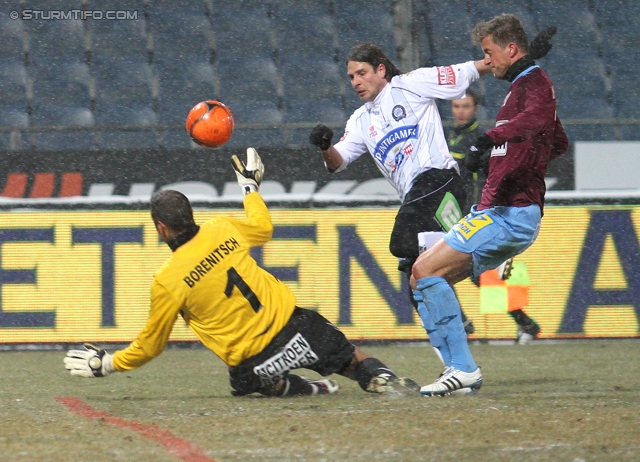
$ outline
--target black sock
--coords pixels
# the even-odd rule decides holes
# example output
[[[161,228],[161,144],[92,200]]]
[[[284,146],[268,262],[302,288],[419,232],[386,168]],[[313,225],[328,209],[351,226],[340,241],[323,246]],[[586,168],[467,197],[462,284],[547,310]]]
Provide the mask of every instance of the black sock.
[[[509,313],[514,319],[516,323],[520,326],[525,327],[530,325],[534,322],[533,321],[525,312],[520,309],[515,310],[509,312]]]
[[[361,388],[366,391],[371,379],[381,374],[388,374],[393,377],[396,375],[385,365],[379,360],[375,358],[367,358],[356,365],[354,373],[357,381]]]

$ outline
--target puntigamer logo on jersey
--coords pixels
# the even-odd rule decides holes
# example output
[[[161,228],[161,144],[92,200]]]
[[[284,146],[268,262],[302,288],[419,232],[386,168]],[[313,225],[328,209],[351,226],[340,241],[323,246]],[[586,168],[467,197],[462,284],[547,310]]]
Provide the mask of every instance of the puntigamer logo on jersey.
[[[410,139],[418,139],[419,124],[414,126],[399,127],[387,133],[383,139],[379,141],[374,150],[373,155],[376,160],[383,164],[385,164],[388,154],[393,151],[393,148],[401,144],[403,144]],[[395,161],[395,167],[398,168],[402,163],[402,159],[398,164],[398,158]]]

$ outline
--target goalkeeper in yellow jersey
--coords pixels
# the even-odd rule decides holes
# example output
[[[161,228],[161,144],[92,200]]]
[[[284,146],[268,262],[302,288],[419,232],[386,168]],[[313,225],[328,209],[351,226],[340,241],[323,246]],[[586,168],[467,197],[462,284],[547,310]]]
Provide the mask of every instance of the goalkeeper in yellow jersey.
[[[293,369],[306,368],[325,376],[336,373],[357,381],[364,390],[375,393],[410,391],[417,392],[420,387],[410,379],[398,377],[378,359],[369,357],[349,342],[343,333],[317,312],[297,307],[295,296],[285,284],[260,267],[250,255],[250,248],[263,245],[271,239],[273,227],[268,209],[258,191],[264,170],[261,159],[253,148],[248,148],[246,165],[234,155],[232,162],[244,195],[245,220],[217,217],[198,226],[194,221],[192,208],[187,198],[179,192],[171,190],[158,191],[151,197],[151,215],[158,233],[174,253],[155,274],[151,289],[151,305],[146,325],[135,341],[125,348],[110,354],[95,345],[85,344],[85,350],[70,350],[64,360],[65,366],[75,377],[103,377],[114,372],[130,370],[141,366],[162,353],[178,316],[182,317],[203,344],[210,349],[228,365],[233,395],[240,396],[256,392],[270,396],[331,394],[338,391],[337,382],[328,379],[310,380],[290,373]]]

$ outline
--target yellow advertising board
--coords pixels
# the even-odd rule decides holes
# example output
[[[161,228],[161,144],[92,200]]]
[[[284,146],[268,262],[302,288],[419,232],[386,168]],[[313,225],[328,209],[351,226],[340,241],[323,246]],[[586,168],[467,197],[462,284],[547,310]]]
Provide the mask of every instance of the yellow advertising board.
[[[40,211],[1,211],[0,216],[0,343],[29,343],[126,342],[132,340],[143,326],[148,312],[149,289],[153,273],[171,253],[167,246],[159,240],[147,211]],[[253,254],[260,264],[288,284],[296,294],[299,306],[315,309],[337,325],[353,340],[421,340],[427,338],[409,301],[407,280],[397,271],[397,260],[388,253],[388,240],[397,209],[393,208],[333,208],[321,209],[273,209],[274,239]],[[638,337],[640,308],[640,206],[559,206],[546,208],[539,239],[516,260],[527,267],[529,288],[528,314],[542,326],[541,338],[606,337]],[[455,287],[462,306],[477,328],[473,339],[514,338],[516,326],[504,310],[480,309],[480,290],[467,279]],[[190,341],[196,339],[180,320],[171,335],[172,341]],[[242,217],[242,210],[196,210],[197,222],[221,213]]]

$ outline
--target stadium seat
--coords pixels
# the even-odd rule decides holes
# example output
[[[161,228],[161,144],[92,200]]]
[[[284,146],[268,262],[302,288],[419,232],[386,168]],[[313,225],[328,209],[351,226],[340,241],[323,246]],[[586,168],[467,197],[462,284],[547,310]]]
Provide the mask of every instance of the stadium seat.
[[[640,3],[634,0],[595,0],[594,2],[596,19],[601,28],[602,42],[602,46],[606,53],[615,53],[636,52],[638,45],[638,31],[640,27]]]
[[[90,107],[90,77],[88,65],[83,62],[47,61],[30,67],[33,89],[33,97],[32,104],[37,105],[41,104],[48,105],[70,105]]]
[[[571,143],[578,141],[606,141],[620,139],[616,134],[615,128],[611,125],[594,123],[595,124],[563,124],[568,138]]]
[[[567,54],[575,54],[596,56],[598,51],[596,19],[590,10],[588,0],[565,0],[561,1],[551,0],[537,0],[533,9],[533,14],[538,30],[553,25],[557,25],[557,32],[553,39],[554,46],[550,56],[554,56],[558,51]],[[531,38],[533,38],[533,31],[527,31]],[[558,18],[562,18],[560,23]]]
[[[472,59],[474,47],[470,33],[472,28],[471,19],[467,12],[465,0],[457,0],[453,1],[432,1],[428,3],[428,11],[432,33],[432,38],[435,51],[434,57],[436,64],[441,65],[454,64]]]
[[[494,121],[508,91],[510,84],[505,81],[496,79],[493,75],[489,74],[482,78],[480,84],[484,87],[484,91],[480,93],[484,94],[484,106],[486,110],[487,117],[491,120]]]
[[[70,60],[83,61],[86,59],[85,38],[85,31],[83,21],[79,19],[70,19],[72,20],[48,21],[37,21],[35,20],[25,21],[29,38],[29,59],[30,63],[41,65],[51,60]],[[68,7],[64,8],[65,12]]]
[[[183,124],[187,113],[198,102],[209,99],[219,99],[214,85],[215,81],[213,67],[206,62],[187,62],[179,60],[157,62],[155,68],[158,79],[158,114],[160,124],[165,125]]]
[[[29,117],[26,108],[18,106],[2,105],[0,108],[0,127],[25,127],[29,126]]]
[[[247,101],[243,104],[237,104],[230,107],[233,113],[236,126],[234,133],[231,139],[227,144],[228,147],[236,147],[241,148],[249,145],[254,146],[282,146],[284,142],[283,130],[282,126],[283,120],[283,113],[273,104]]]
[[[90,127],[94,126],[95,122],[92,112],[87,107],[81,107],[49,105],[42,104],[34,107],[32,118],[32,123],[34,127]],[[41,150],[48,150],[55,151],[73,149],[92,149],[95,145],[93,131],[81,130],[42,130],[33,133],[35,140],[35,148]]]
[[[210,3],[206,0],[150,0],[148,3],[148,9],[151,16],[157,12],[163,12],[174,15],[186,14],[188,15],[199,14],[203,15],[207,13],[207,4]]]
[[[322,102],[329,106],[336,105],[342,110],[343,81],[340,75],[338,65],[331,59],[320,60],[315,57],[311,57],[304,60],[298,60],[294,62],[282,62],[280,67],[283,84],[284,105],[288,113],[295,112],[294,118],[299,120],[303,114],[295,109],[305,104]],[[310,115],[309,117],[316,118]]]
[[[606,74],[606,67],[603,59],[588,52],[581,51],[568,52],[565,50],[556,50],[555,45],[549,55],[539,60],[539,64],[553,81],[556,76],[563,75],[589,75],[600,78],[604,81]]]
[[[26,68],[22,63],[16,62],[5,62],[0,65],[0,86],[1,104],[10,104],[16,106],[22,106],[26,109],[28,105],[27,98],[27,72]]]
[[[306,58],[320,57],[334,59],[340,58],[342,62],[344,57],[338,56],[337,41],[337,33],[334,20],[330,14],[328,2],[323,0],[300,2],[296,0],[282,0],[274,4],[273,22],[276,33],[278,59],[291,61],[302,55]],[[300,27],[306,24],[314,27]]]
[[[638,86],[637,74],[632,72],[619,72],[612,75],[612,94],[615,111],[615,116],[621,118],[640,118],[640,93]]]
[[[148,38],[144,16],[140,13],[137,20],[117,20],[119,21],[95,20],[87,21],[90,38],[92,56],[99,59],[110,58],[122,58],[131,55],[131,59],[144,60],[148,61],[149,57]],[[133,11],[135,9],[130,6],[128,7],[114,7],[113,10]],[[105,10],[106,6],[99,6],[97,10]]]
[[[144,103],[151,104],[153,96],[153,89],[154,82],[152,69],[144,60],[98,59],[91,65],[91,72],[95,78],[96,92],[96,105],[118,102],[124,105]]]
[[[380,46],[394,63],[398,64],[397,48],[395,38],[395,31],[394,20],[391,2],[384,0],[336,0],[334,4],[337,30],[339,39],[339,54],[341,58],[346,58],[351,48],[358,43],[368,41]]]
[[[262,103],[277,105],[279,100],[277,84],[277,70],[273,60],[264,58],[247,60],[239,57],[234,59],[217,61],[216,69],[220,83],[220,100],[232,108],[237,104],[245,105],[247,102]]]
[[[106,105],[96,109],[96,124],[102,128],[100,135],[100,147],[108,149],[150,148],[159,146],[156,133],[157,119],[156,114],[150,105]]]
[[[185,149],[194,147],[194,144],[191,140],[186,130],[183,128],[181,129],[169,129],[161,131],[161,146],[165,148],[181,148]]]
[[[131,11],[129,12],[138,11],[138,20],[145,18],[144,17],[144,7],[146,2],[143,0],[86,0],[86,10],[119,11]],[[105,22],[113,22],[111,21],[102,21]]]
[[[0,62],[14,62],[24,64],[25,57],[24,22],[21,20],[13,20],[8,17],[11,10],[8,8],[0,13],[0,43],[3,43],[0,47]],[[19,5],[14,9],[19,10]]]
[[[273,50],[271,32],[271,22],[265,2],[239,2],[235,0],[217,0],[213,10],[212,21],[215,39],[215,51],[216,59],[227,61],[240,58],[245,60],[256,59],[273,59]]]
[[[189,61],[195,61],[212,62],[212,31],[210,23],[204,12],[179,12],[172,10],[151,10],[150,17],[150,29],[153,34],[154,61],[183,59]],[[181,25],[176,28],[176,23]]]
[[[518,16],[523,24],[525,31],[530,38],[534,37],[536,30],[536,23],[531,10],[528,7],[528,2],[515,2],[511,0],[492,0],[488,1],[470,2],[471,11],[472,27],[477,23],[481,21],[489,21],[494,17],[504,13],[509,13]]]

